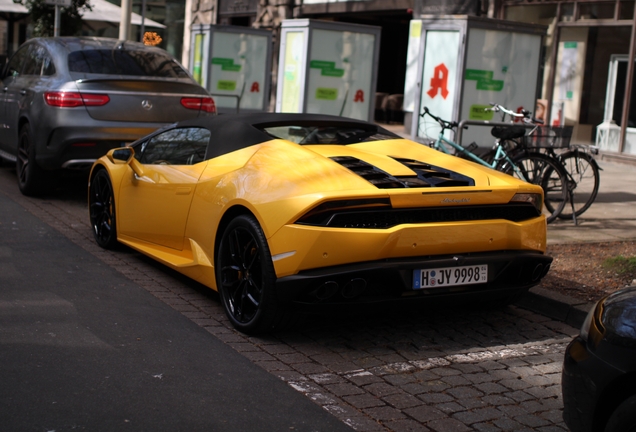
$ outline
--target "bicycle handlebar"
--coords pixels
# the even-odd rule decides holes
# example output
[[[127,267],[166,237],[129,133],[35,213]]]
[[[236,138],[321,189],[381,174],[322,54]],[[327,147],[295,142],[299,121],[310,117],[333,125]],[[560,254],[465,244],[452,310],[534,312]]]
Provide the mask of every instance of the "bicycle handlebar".
[[[530,114],[528,111],[524,110],[523,109],[521,113],[517,113],[504,107],[500,105],[495,103],[491,103],[492,107],[493,108],[488,108],[484,109],[487,110],[497,112],[501,111],[502,112],[511,116],[511,117],[522,118],[528,118],[526,117]]]
[[[454,122],[450,122],[442,119],[432,114],[427,107],[424,107],[424,112],[419,116],[423,117],[428,114],[428,115],[439,123],[443,130],[446,129],[451,129],[451,130],[458,127],[458,123],[453,121]]]
[[[521,113],[517,113],[504,107],[500,105],[495,103],[491,103],[492,108],[486,110],[497,112],[501,111],[502,112],[511,116],[511,117],[522,118],[523,123],[536,124],[544,124],[543,120],[535,118],[531,116],[531,112],[524,109],[521,110]]]

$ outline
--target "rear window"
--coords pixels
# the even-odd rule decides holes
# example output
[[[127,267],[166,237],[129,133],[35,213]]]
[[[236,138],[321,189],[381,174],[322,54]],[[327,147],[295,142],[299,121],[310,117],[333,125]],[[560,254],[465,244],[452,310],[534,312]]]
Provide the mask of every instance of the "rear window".
[[[98,74],[176,78],[185,78],[189,75],[175,60],[168,55],[159,52],[118,50],[94,49],[96,50],[83,50],[71,52],[68,57],[69,72]]]
[[[380,130],[376,127],[363,127],[342,125],[340,126],[311,126],[288,125],[282,126],[262,127],[261,129],[272,137],[291,141],[300,144],[331,144],[344,145],[364,142],[396,139],[400,137],[387,131]]]

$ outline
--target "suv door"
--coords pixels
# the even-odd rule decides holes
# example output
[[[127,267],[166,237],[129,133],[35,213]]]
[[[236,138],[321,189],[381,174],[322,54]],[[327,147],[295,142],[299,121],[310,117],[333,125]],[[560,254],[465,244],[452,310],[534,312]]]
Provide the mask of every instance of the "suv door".
[[[21,75],[24,66],[28,58],[28,53],[30,49],[30,45],[23,45],[12,57],[5,69],[2,77],[0,103],[0,149],[4,150],[10,154],[15,155],[17,150],[17,133],[13,131],[17,126],[19,90],[15,83]],[[16,138],[12,139],[15,133]]]

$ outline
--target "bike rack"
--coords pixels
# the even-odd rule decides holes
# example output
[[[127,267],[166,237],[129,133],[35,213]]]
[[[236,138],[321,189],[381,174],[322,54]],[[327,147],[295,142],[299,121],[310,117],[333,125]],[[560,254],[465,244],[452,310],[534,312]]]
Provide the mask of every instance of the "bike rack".
[[[457,127],[457,131],[455,135],[455,142],[461,145],[462,143],[462,132],[465,127],[469,125],[484,126],[505,126],[503,127],[519,126],[527,128],[527,129],[536,127],[536,125],[530,125],[522,123],[502,122],[488,121],[466,120],[462,120]]]
[[[239,113],[239,109],[241,97],[242,96],[230,94],[226,94],[210,93],[211,96],[213,96],[235,98],[236,100],[236,113]],[[217,107],[217,111],[218,113],[218,109]]]

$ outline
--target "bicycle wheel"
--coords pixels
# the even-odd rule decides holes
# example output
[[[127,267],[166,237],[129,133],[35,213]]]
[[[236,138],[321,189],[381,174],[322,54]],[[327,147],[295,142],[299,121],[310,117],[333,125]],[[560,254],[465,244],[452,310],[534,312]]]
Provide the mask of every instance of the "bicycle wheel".
[[[505,162],[498,167],[501,171],[533,184],[540,185],[544,191],[544,214],[546,215],[547,223],[554,221],[563,210],[566,203],[568,194],[567,187],[567,174],[564,169],[558,161],[544,154],[535,152],[520,152],[512,157],[512,162],[519,170],[515,170],[509,163]],[[550,205],[548,208],[548,201]]]
[[[592,204],[595,200],[598,192],[600,181],[600,174],[598,166],[592,155],[581,151],[573,150],[565,153],[560,156],[561,162],[568,174],[569,185],[571,194],[568,198],[562,212],[557,216],[561,219],[571,219],[573,212],[577,217],[584,213]],[[546,201],[546,207],[553,204]]]

